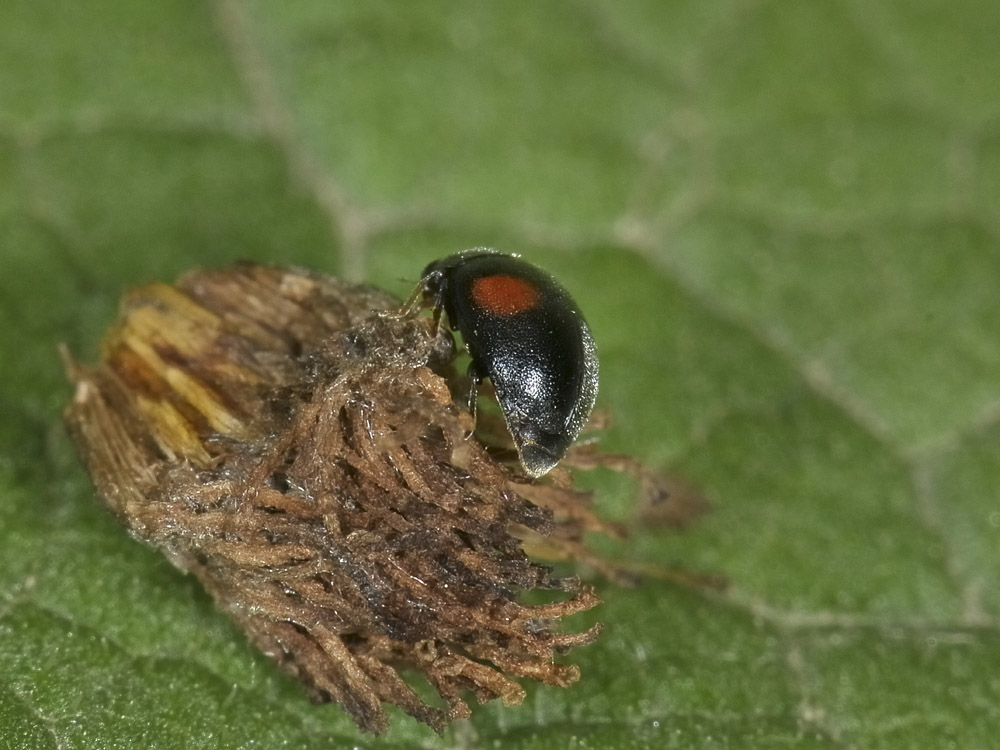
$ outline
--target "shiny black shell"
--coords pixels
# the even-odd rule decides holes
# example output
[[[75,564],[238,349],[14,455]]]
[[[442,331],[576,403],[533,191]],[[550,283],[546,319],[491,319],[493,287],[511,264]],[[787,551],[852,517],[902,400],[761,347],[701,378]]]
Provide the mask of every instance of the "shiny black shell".
[[[559,462],[586,423],[598,391],[598,363],[593,337],[579,309],[566,290],[548,274],[517,257],[478,247],[428,264],[422,275],[422,288],[438,315],[443,310],[450,326],[460,332],[472,361],[471,374],[477,380],[489,377],[526,474],[535,478],[544,475]]]

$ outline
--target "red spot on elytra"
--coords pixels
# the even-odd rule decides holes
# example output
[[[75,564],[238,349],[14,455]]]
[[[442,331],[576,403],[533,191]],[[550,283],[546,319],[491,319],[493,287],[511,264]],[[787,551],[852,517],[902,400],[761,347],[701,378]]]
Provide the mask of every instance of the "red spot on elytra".
[[[504,275],[494,275],[477,279],[472,285],[471,296],[474,303],[486,312],[497,315],[509,315],[532,310],[538,303],[540,294],[537,288],[529,281]]]

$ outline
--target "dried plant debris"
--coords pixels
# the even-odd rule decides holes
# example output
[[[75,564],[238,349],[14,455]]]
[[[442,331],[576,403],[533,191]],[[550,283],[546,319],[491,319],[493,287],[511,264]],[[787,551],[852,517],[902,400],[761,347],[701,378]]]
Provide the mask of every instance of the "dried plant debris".
[[[153,284],[128,293],[96,368],[66,360],[76,391],[67,412],[67,424],[103,500],[137,538],[161,549],[178,567],[195,575],[259,646],[304,683],[317,701],[336,700],[364,730],[379,733],[388,727],[383,703],[392,703],[439,731],[452,719],[470,715],[465,696],[516,704],[524,698],[519,676],[563,687],[578,679],[578,668],[556,662],[557,657],[596,638],[599,628],[563,634],[558,619],[595,606],[596,594],[574,579],[558,579],[522,551],[522,538],[537,537],[575,557],[586,530],[612,530],[585,507],[586,495],[573,490],[565,479],[536,485],[468,436],[473,419],[454,401],[446,377],[453,354],[427,317],[399,314],[400,301],[374,287],[353,285],[302,270],[245,265],[223,271],[190,273],[175,285]],[[421,673],[443,699],[430,706],[399,675],[409,669]],[[543,605],[522,604],[522,593],[535,589],[555,591]]]

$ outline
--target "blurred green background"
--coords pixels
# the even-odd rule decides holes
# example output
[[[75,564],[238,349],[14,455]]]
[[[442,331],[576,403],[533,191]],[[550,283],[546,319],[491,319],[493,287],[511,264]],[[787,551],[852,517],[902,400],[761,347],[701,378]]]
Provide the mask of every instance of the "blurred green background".
[[[1000,275],[1000,3],[984,0],[816,0],[806,3],[723,0],[440,2],[4,0],[0,25],[0,748],[356,747],[387,748],[988,747],[1000,726]],[[710,497],[713,512],[684,534],[639,527],[630,545],[606,548],[621,559],[723,573],[734,583],[724,596],[653,582],[626,590],[599,583],[606,634],[574,657],[584,676],[571,690],[530,687],[525,706],[483,706],[441,738],[399,713],[385,738],[363,737],[336,707],[314,707],[163,557],[129,539],[100,507],[58,421],[69,394],[56,353],[57,341],[91,360],[125,287],[242,259],[306,265],[407,293],[428,260],[477,244],[519,252],[558,275],[588,314],[602,354],[601,406],[615,418],[602,443],[686,477]],[[629,521],[633,488],[601,475],[593,478],[606,514]]]

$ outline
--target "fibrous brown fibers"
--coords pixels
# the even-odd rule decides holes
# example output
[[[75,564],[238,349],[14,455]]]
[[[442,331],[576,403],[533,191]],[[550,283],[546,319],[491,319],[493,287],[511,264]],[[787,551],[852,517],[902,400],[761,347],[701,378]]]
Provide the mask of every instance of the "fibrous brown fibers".
[[[494,458],[474,439],[466,439],[472,422],[466,411],[453,403],[447,382],[437,373],[450,357],[425,318],[395,314],[400,301],[373,287],[352,285],[302,270],[245,265],[223,271],[190,273],[173,286],[154,284],[128,293],[96,367],[69,364],[76,391],[67,413],[67,424],[103,500],[137,538],[158,547],[179,567],[194,574],[259,647],[306,684],[315,700],[336,700],[364,730],[378,733],[388,728],[383,703],[392,703],[439,731],[449,720],[470,714],[465,695],[519,704],[524,694],[515,676],[566,687],[578,678],[577,667],[555,663],[557,655],[595,640],[597,627],[582,633],[559,633],[557,619],[594,606],[595,594],[572,579],[557,579],[525,555],[516,531],[577,544],[585,528],[603,527],[581,504],[581,494],[551,484],[543,494]],[[418,669],[444,700],[439,706],[428,705],[398,675],[402,669]],[[547,605],[527,606],[517,600],[530,589],[569,591]],[[551,507],[573,510],[555,517]]]

